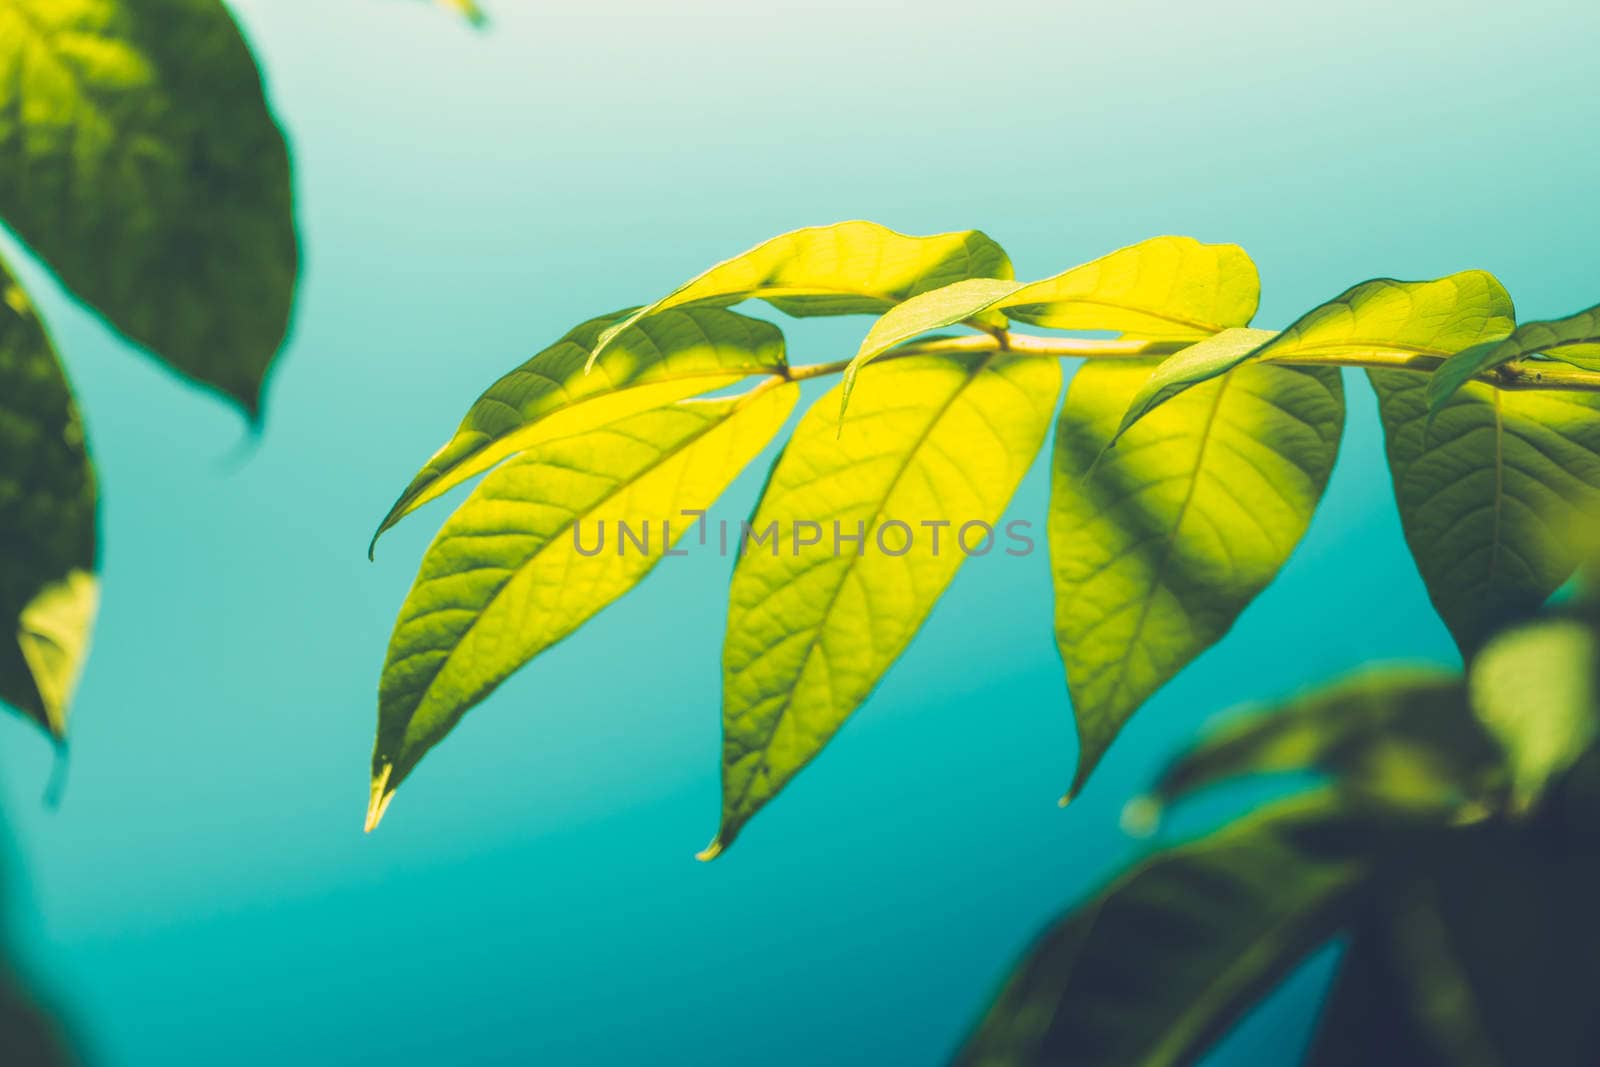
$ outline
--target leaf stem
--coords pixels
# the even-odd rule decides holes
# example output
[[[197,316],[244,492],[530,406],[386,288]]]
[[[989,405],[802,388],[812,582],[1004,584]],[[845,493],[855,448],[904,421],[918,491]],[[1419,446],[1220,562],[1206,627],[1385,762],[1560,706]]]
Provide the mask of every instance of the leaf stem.
[[[1050,358],[1132,359],[1171,354],[1196,342],[1189,340],[1137,340],[1054,337],[1010,332],[987,333],[937,338],[905,344],[879,355],[873,362],[931,354],[991,353],[999,351]],[[1473,380],[1505,390],[1544,390],[1578,392],[1600,392],[1600,372],[1589,371],[1558,362],[1521,360],[1477,375]],[[1324,355],[1268,360],[1273,363],[1290,366],[1337,366],[1430,373],[1444,361],[1439,355],[1373,352],[1360,355]],[[788,367],[781,380],[800,381],[842,373],[852,361],[847,359]]]

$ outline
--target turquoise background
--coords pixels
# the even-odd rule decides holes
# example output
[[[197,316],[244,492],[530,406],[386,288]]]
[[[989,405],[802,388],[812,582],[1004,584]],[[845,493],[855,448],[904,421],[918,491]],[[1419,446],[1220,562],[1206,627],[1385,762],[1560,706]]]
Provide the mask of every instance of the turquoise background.
[[[1275,327],[1361,278],[1493,269],[1531,317],[1595,302],[1600,109],[1592,68],[1600,8],[1575,4],[963,3],[495,2],[492,30],[478,35],[428,4],[398,0],[244,0],[234,5],[256,46],[294,152],[306,262],[295,330],[270,389],[265,437],[251,443],[236,414],[166,375],[25,266],[80,391],[103,481],[104,609],[76,713],[69,779],[58,809],[43,802],[50,749],[21,721],[0,722],[0,785],[22,881],[11,888],[10,921],[29,959],[103,1064],[922,1064],[948,1054],[1010,962],[1043,922],[1141,848],[1117,829],[1120,805],[1211,715],[1377,658],[1454,659],[1399,537],[1370,392],[1352,375],[1349,435],[1325,503],[1291,564],[1228,637],[1142,710],[1078,805],[1057,811],[1074,752],[1052,627],[1047,558],[992,555],[967,565],[914,646],[828,752],[714,865],[693,862],[717,815],[719,649],[729,562],[706,553],[679,560],[496,693],[408,781],[376,835],[361,835],[376,680],[390,624],[444,507],[419,513],[363,558],[374,522],[483,386],[584,317],[651,298],[714,261],[788,228],[864,216],[913,233],[979,226],[1008,247],[1023,277],[1044,275],[1156,233],[1241,242],[1266,279],[1260,324]],[[1287,1063],[1304,1042],[1331,958],[1326,952],[1213,1056],[1215,1064]],[[790,347],[805,362],[849,353],[866,320],[795,324]],[[1047,486],[1042,456],[1011,512],[1041,522]],[[720,514],[743,516],[766,468],[762,459],[724,497]]]

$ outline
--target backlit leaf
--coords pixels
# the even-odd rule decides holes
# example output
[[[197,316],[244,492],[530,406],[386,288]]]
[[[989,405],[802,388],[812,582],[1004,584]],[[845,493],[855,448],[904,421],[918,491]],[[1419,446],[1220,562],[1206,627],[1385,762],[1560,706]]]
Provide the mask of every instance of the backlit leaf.
[[[1468,674],[1472,708],[1506,750],[1518,806],[1530,807],[1553,777],[1569,769],[1595,740],[1600,723],[1600,636],[1587,620],[1554,615],[1498,633],[1472,661]]]
[[[722,388],[753,374],[780,373],[786,365],[782,333],[771,324],[721,309],[697,308],[665,312],[632,326],[613,341],[604,364],[586,373],[585,368],[600,332],[626,315],[625,311],[589,320],[497,381],[474,403],[451,439],[423,466],[380,524],[371,543],[410,512],[510,456],[537,443],[599,426],[628,414]]]
[[[1600,502],[1600,395],[1557,392],[1503,391],[1471,381],[1452,395],[1427,428],[1426,376],[1405,371],[1368,371],[1377,394],[1402,527],[1433,603],[1465,655],[1479,647],[1497,625],[1537,607],[1571,576],[1581,558],[1581,548],[1567,533]]]
[[[96,568],[96,486],[75,401],[47,336],[21,288],[0,268],[0,473],[0,616],[14,637],[0,642],[0,699],[29,716],[56,737],[64,736],[71,697],[86,656],[97,602]]]
[[[1444,358],[1487,340],[1502,338],[1514,328],[1514,312],[1509,295],[1493,276],[1484,271],[1467,271],[1431,281],[1411,282],[1379,279],[1362,283],[1306,314],[1281,333],[1250,349],[1223,344],[1220,338],[1208,348],[1197,346],[1177,353],[1162,364],[1130,403],[1118,434],[1171,398],[1244,362],[1327,357],[1349,358]]]
[[[261,81],[248,49],[223,4],[215,0],[75,0],[8,0],[0,6],[0,133],[0,214],[66,284],[119,330],[183,374],[236,400],[253,419],[259,415],[262,380],[288,328],[298,260],[287,149],[263,98]]]
[[[1372,870],[1370,829],[1344,818],[1323,798],[1312,797],[1275,806],[1196,842],[1158,854],[1129,871],[1044,934],[1029,951],[956,1061],[962,1067],[1170,1067],[1191,1063],[1312,950],[1332,936],[1357,903]]]
[[[672,308],[693,305],[727,306],[748,299],[760,298],[792,316],[881,313],[910,297],[968,278],[1012,278],[1012,265],[999,245],[979,231],[963,231],[920,237],[905,235],[871,222],[851,221],[828,226],[806,228],[780,235],[715,266],[605,331],[590,359],[591,365],[621,331],[636,321]]]
[[[685,401],[623,417],[597,429],[540,443],[492,472],[444,526],[427,553],[395,626],[382,676],[368,830],[377,824],[400,782],[466,713],[523,664],[566,636],[638,583],[695,523],[683,510],[705,510],[772,437],[791,411],[799,387],[783,383],[730,398]],[[623,523],[643,544],[623,539]]]
[[[1462,384],[1474,377],[1513,361],[1537,354],[1541,354],[1584,369],[1600,370],[1600,306],[1557,320],[1532,322],[1521,325],[1508,337],[1494,343],[1484,343],[1450,357],[1431,376],[1426,389],[1430,410],[1437,411]]]
[[[1338,369],[1250,365],[1187,392],[1136,425],[1115,449],[1105,451],[1120,416],[1149,373],[1147,361],[1090,361],[1073,376],[1057,427],[1049,535],[1056,594],[1056,626],[1081,743],[1072,794],[1076,793],[1128,718],[1151,694],[1226,633],[1242,610],[1272,580],[1300,539],[1327,484],[1343,429],[1344,401]]]
[[[714,856],[733,841],[743,825],[822,749],[906,647],[968,552],[1022,552],[1020,542],[994,526],[1042,443],[1061,383],[1057,361],[994,354],[910,356],[874,367],[872,384],[840,434],[838,388],[820,398],[804,417],[773,471],[751,524],[756,537],[774,528],[770,541],[749,541],[733,575],[724,657],[722,812],[719,833],[702,858]],[[862,545],[834,539],[864,533]]]
[[[1034,324],[1063,329],[1109,331],[1145,338],[1196,339],[1249,322],[1257,307],[1260,278],[1248,256],[1236,245],[1207,245],[1185,237],[1157,237],[1117,251],[1054,276],[1028,284],[988,279],[968,279],[914,297],[886,312],[872,328],[845,373],[845,402],[859,367],[895,345],[929,331],[988,314],[1003,313]]]
[[[1251,775],[1314,770],[1333,776],[1335,787],[1363,798],[1413,809],[1458,811],[1469,805],[1481,808],[1501,768],[1499,749],[1472,720],[1461,679],[1443,672],[1406,668],[1375,668],[1279,704],[1232,720],[1184,753],[1163,772],[1151,795],[1162,806],[1208,786]]]

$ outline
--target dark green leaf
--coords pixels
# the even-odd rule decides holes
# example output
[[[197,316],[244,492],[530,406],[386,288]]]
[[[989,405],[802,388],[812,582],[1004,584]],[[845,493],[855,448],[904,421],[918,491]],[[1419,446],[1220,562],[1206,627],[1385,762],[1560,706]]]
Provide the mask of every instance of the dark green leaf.
[[[1430,411],[1437,412],[1454,392],[1473,377],[1516,360],[1539,354],[1590,370],[1600,370],[1600,307],[1594,307],[1559,320],[1530,322],[1518,327],[1510,336],[1497,342],[1476,345],[1449,358],[1432,375],[1426,388]]]
[[[97,602],[95,479],[75,402],[51,343],[20,287],[0,268],[0,617],[14,636],[0,642],[0,697],[59,738],[64,736],[71,696],[86,655]]]
[[[236,400],[253,419],[258,417],[263,376],[287,332],[298,260],[287,147],[267,108],[253,58],[224,6],[217,0],[76,0],[9,0],[0,6],[0,152],[0,214],[63,281],[119,330],[185,375]]]

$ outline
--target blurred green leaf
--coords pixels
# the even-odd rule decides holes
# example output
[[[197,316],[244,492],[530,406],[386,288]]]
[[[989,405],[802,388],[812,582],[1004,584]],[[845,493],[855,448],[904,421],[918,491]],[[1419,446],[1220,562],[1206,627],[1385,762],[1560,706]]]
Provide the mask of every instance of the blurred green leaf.
[[[751,540],[734,571],[724,655],[722,811],[719,833],[701,857],[710,858],[732,843],[742,826],[816,756],[905,649],[969,550],[989,552],[1009,541],[993,527],[1043,442],[1061,385],[1056,361],[993,354],[910,356],[873,367],[873,385],[840,433],[838,388],[820,398],[803,418],[773,470],[751,524],[758,537],[775,523],[775,532],[765,545]],[[864,536],[860,545],[835,541],[835,532]],[[802,544],[801,526],[816,530],[816,543]]]
[[[1362,283],[1301,317],[1276,337],[1262,337],[1257,347],[1245,348],[1240,335],[1225,344],[1220,337],[1206,347],[1186,348],[1163,362],[1131,401],[1118,431],[1119,436],[1164,402],[1247,361],[1267,361],[1309,357],[1448,356],[1484,341],[1505,337],[1515,325],[1512,301],[1496,278],[1484,271],[1466,271],[1428,282],[1408,282],[1380,279]]]
[[[584,369],[602,331],[630,314],[626,311],[590,319],[494,383],[471,407],[451,439],[422,467],[379,525],[369,546],[369,557],[379,537],[412,511],[516,453],[538,443],[591,429],[626,416],[731,385],[751,375],[781,373],[786,365],[782,333],[772,324],[720,309],[696,308],[660,313],[627,329],[612,342],[605,363],[589,373]]]
[[[909,298],[965,278],[1012,278],[1012,265],[1000,246],[981,232],[971,230],[920,237],[905,235],[868,221],[850,221],[827,226],[805,228],[780,235],[717,265],[603,332],[590,359],[591,366],[628,325],[672,308],[694,305],[727,306],[748,299],[762,299],[792,316],[880,313]]]
[[[262,380],[288,329],[298,260],[287,147],[268,109],[250,51],[224,6],[216,0],[74,0],[9,0],[0,6],[0,136],[0,214],[65,284],[118,329],[183,374],[236,400],[253,420],[259,417]]]
[[[685,401],[623,417],[597,429],[540,443],[492,472],[444,526],[427,553],[395,626],[382,676],[368,830],[376,825],[401,781],[465,714],[522,665],[571,633],[607,605],[634,587],[695,524],[684,509],[706,509],[781,427],[799,392],[792,383],[774,383],[737,397]],[[622,542],[622,523],[644,538],[643,545]]]
[[[1470,665],[1468,676],[1472,708],[1505,749],[1517,804],[1524,809],[1531,807],[1554,777],[1569,769],[1595,741],[1600,717],[1600,635],[1589,621],[1560,616],[1545,618],[1499,633],[1489,640]]]
[[[1600,307],[1594,307],[1559,320],[1530,322],[1520,326],[1506,339],[1476,345],[1449,358],[1430,376],[1426,393],[1430,411],[1437,412],[1462,385],[1473,377],[1513,361],[1537,354],[1542,354],[1569,364],[1591,370],[1600,370]]]
[[[1137,425],[1117,448],[1105,451],[1121,413],[1150,371],[1148,362],[1090,361],[1074,375],[1058,422],[1048,534],[1055,582],[1057,635],[1071,693],[1081,751],[1071,793],[1075,795],[1130,715],[1179,670],[1220,639],[1245,607],[1274,578],[1306,529],[1331,472],[1343,427],[1344,401],[1338,369],[1252,365],[1190,391]]]
[[[1166,806],[1202,788],[1245,776],[1279,772],[1318,771],[1333,776],[1335,788],[1387,806],[1455,812],[1465,816],[1484,814],[1502,768],[1498,747],[1476,724],[1467,706],[1465,689],[1459,677],[1430,669],[1371,668],[1278,705],[1235,718],[1186,751],[1161,774],[1151,797]]]
[[[1569,532],[1600,503],[1600,395],[1557,392],[1504,391],[1470,382],[1453,394],[1427,427],[1426,376],[1399,371],[1374,370],[1367,372],[1378,396],[1388,458],[1404,534],[1434,605],[1465,656],[1470,656],[1498,626],[1538,607],[1574,573],[1584,550]]]
[[[1337,930],[1355,906],[1372,873],[1376,841],[1370,827],[1348,818],[1323,795],[1278,804],[1199,841],[1157,854],[1131,870],[1046,932],[1026,955],[956,1062],[968,1067],[1163,1067],[1192,1063],[1263,994]]]
[[[0,616],[9,621],[15,639],[0,643],[0,698],[31,718],[57,738],[64,737],[71,697],[87,653],[97,600],[96,567],[96,486],[75,401],[49,339],[20,287],[0,268]]]

